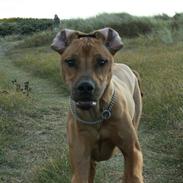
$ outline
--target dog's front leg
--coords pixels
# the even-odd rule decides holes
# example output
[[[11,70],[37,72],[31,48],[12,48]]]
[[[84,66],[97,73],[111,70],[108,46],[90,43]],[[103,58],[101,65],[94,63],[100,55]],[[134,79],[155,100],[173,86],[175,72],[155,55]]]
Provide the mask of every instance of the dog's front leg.
[[[70,148],[70,152],[71,164],[73,170],[73,174],[71,183],[88,183],[90,168],[90,158],[88,154],[87,157],[85,153],[80,151],[81,152],[80,156],[77,152],[76,155],[74,152],[76,151],[72,148]]]
[[[91,135],[88,130],[84,128],[81,130],[77,125],[75,122],[71,121],[68,125],[67,134],[68,135],[69,151],[71,163],[71,165],[73,172],[72,183],[87,183],[91,182],[92,183],[92,181],[89,181],[90,177],[91,165],[91,150],[93,142],[93,138],[91,138]]]
[[[142,168],[143,170],[143,158],[138,138],[137,133],[132,123],[132,121],[128,120],[124,120],[122,124],[121,122],[120,130],[118,134],[118,146],[122,152],[124,156],[125,163],[124,176],[124,183],[143,183]]]
[[[124,179],[124,183],[143,183],[142,170],[143,163],[143,159],[141,151],[139,148],[134,146],[140,146],[138,145],[137,144],[132,147],[131,146],[131,150],[127,150],[126,152],[123,151],[124,158],[125,160],[125,164]]]

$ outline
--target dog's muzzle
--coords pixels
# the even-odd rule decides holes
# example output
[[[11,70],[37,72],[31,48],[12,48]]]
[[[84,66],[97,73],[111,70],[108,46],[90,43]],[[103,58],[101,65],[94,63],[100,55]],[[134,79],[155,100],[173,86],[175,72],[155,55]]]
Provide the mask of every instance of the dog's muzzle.
[[[95,84],[90,80],[83,80],[81,81],[77,84],[77,85],[75,89],[76,91],[75,90],[75,95],[74,99],[76,103],[76,106],[84,110],[88,110],[90,108],[94,106],[96,106],[96,101],[94,100]]]

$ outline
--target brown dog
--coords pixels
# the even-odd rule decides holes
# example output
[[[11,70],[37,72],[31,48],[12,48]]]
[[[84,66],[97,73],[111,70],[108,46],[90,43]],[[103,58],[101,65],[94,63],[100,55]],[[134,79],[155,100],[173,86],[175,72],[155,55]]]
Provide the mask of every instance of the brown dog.
[[[142,171],[143,165],[143,159],[137,134],[137,130],[142,108],[141,92],[139,88],[138,79],[131,69],[127,65],[121,64],[115,64],[113,56],[123,45],[119,35],[116,31],[110,28],[105,28],[89,34],[86,34],[72,30],[65,29],[58,33],[52,44],[52,48],[62,55],[61,65],[63,77],[71,92],[70,109],[68,117],[68,122],[67,131],[69,148],[71,163],[73,171],[72,183],[93,183],[95,174],[95,161],[102,161],[110,158],[115,147],[119,148],[123,154],[125,162],[124,179],[124,183],[143,183]]]

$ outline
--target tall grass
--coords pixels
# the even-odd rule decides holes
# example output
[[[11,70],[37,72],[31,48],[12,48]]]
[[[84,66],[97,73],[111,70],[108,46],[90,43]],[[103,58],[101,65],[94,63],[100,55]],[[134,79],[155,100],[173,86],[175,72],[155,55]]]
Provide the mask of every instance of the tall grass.
[[[40,46],[44,44],[50,44],[56,34],[60,29],[67,28],[77,30],[84,32],[90,32],[94,30],[103,28],[104,27],[111,27],[118,31],[122,38],[131,38],[143,36],[153,39],[158,39],[164,43],[170,44],[178,40],[182,39],[183,35],[182,33],[183,27],[182,20],[183,15],[181,14],[176,18],[176,14],[174,17],[170,17],[163,15],[156,16],[152,17],[136,17],[125,13],[111,14],[104,13],[95,17],[84,19],[76,19],[62,20],[61,23],[60,28],[45,31],[31,35],[24,39],[19,45],[20,48],[29,47]]]
[[[10,112],[17,111],[20,109],[24,109],[25,107],[30,101],[22,92],[18,91],[16,91],[16,88],[15,88],[7,74],[0,69],[0,103],[0,110],[1,112],[4,111]]]
[[[173,17],[169,17],[166,15],[162,15],[151,17],[138,17],[125,13],[114,13],[112,14],[104,13],[99,15],[85,19],[78,18],[78,19],[61,20],[61,28],[69,28],[79,30],[85,32],[89,32],[99,28],[108,26],[114,28],[120,32],[121,36],[134,37],[140,34],[146,34],[151,33],[155,29],[159,29],[160,26],[168,27],[170,23],[176,30],[182,19],[182,14],[178,15],[177,14]],[[0,35],[21,34],[30,34],[41,31],[46,30],[54,29],[53,24],[53,20],[49,19],[29,19],[15,18],[13,19],[5,19],[0,20]]]
[[[25,132],[23,128],[24,124],[22,120],[19,120],[24,113],[29,109],[32,103],[32,100],[21,92],[16,91],[14,87],[11,82],[11,79],[8,74],[3,72],[1,67],[0,72],[0,160],[1,168],[5,167],[10,169],[15,167],[19,167],[20,163],[20,161],[17,154],[16,161],[12,156],[11,159],[8,155],[7,150],[14,142],[18,142],[22,137],[25,133]],[[0,182],[4,180],[1,176],[3,173],[1,170],[0,175]]]
[[[56,159],[50,158],[46,164],[45,162],[42,166],[36,167],[33,168],[32,173],[30,177],[28,177],[27,183],[45,183],[56,182],[68,183],[70,181],[71,177],[71,170],[70,165],[68,159],[68,153],[65,149],[64,151],[63,149],[62,154],[59,153],[61,153],[60,151],[55,153]],[[37,173],[38,172],[40,173]]]
[[[22,48],[36,47],[44,45],[50,43],[53,39],[56,34],[56,32],[48,31],[41,31],[43,32],[34,33],[33,35],[25,37],[24,38],[17,46],[17,47]]]

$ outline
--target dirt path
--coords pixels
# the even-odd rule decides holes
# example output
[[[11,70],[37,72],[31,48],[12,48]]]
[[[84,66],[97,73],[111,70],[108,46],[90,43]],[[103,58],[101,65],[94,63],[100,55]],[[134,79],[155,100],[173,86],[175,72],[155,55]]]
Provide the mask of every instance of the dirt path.
[[[67,98],[63,96],[59,86],[57,87],[49,81],[34,76],[29,73],[22,70],[17,67],[12,63],[13,61],[7,58],[5,54],[6,45],[3,42],[0,46],[0,74],[5,73],[8,77],[10,85],[12,80],[16,79],[18,82],[22,83],[26,81],[30,81],[30,86],[32,89],[30,96],[28,100],[32,100],[32,106],[24,113],[15,113],[11,119],[13,124],[15,122],[18,129],[18,134],[16,134],[16,140],[13,140],[6,145],[2,150],[4,155],[5,163],[0,164],[0,182],[6,183],[13,183],[24,182],[31,168],[36,165],[45,162],[51,154],[56,149],[58,149],[58,143],[65,141],[65,113],[67,106]]]

